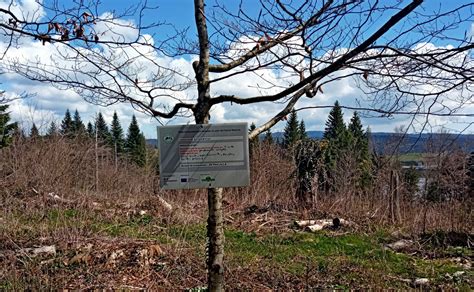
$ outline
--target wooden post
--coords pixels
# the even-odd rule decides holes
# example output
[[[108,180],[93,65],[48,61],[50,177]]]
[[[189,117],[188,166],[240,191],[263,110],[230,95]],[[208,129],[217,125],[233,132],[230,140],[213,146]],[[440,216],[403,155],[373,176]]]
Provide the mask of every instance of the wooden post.
[[[392,223],[395,223],[400,221],[401,219],[400,206],[400,200],[399,181],[399,177],[398,172],[394,171],[396,170],[391,170],[390,177],[389,203],[390,212],[390,216]]]
[[[394,189],[394,196],[395,206],[395,214],[397,222],[400,222],[401,220],[400,201],[400,190],[399,173],[397,172],[395,172]]]

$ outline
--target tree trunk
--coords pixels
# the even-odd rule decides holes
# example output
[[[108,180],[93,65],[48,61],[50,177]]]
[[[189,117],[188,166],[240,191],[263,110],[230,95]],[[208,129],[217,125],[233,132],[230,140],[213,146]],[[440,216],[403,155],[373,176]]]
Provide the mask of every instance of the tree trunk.
[[[223,264],[224,250],[224,235],[223,228],[222,201],[222,188],[210,188],[208,191],[208,220],[207,225],[208,247],[207,270],[208,268],[208,291],[223,291],[224,283],[224,268]],[[206,124],[209,122],[210,100],[209,69],[210,54],[209,53],[209,44],[205,13],[205,9],[204,0],[194,0],[195,18],[199,41],[200,50],[199,53],[199,61],[193,62],[193,67],[196,74],[196,78],[198,91],[198,100],[196,106],[193,108],[196,124]]]
[[[224,232],[223,223],[222,200],[223,188],[210,188],[208,191],[208,212],[209,212],[207,224],[208,248],[207,268],[208,270],[208,287],[209,291],[223,291],[224,281],[224,267],[223,263],[224,253]]]

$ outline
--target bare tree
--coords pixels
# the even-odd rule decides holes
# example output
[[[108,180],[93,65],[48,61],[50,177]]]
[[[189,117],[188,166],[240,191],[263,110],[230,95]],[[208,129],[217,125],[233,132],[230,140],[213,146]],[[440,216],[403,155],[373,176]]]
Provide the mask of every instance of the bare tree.
[[[219,104],[242,105],[276,103],[279,107],[268,121],[256,127],[249,136],[250,140],[273,126],[288,114],[302,98],[314,98],[314,107],[321,106],[316,99],[329,83],[346,78],[355,78],[367,95],[368,109],[390,116],[397,113],[404,113],[426,122],[429,115],[454,115],[471,116],[458,111],[464,106],[473,104],[474,76],[472,35],[459,33],[458,28],[472,23],[474,4],[468,1],[449,10],[424,8],[422,0],[400,1],[368,1],[352,0],[300,1],[266,0],[243,2],[237,4],[216,0],[205,5],[204,0],[195,0],[194,5],[197,39],[189,39],[186,28],[170,33],[153,34],[169,24],[162,22],[147,23],[144,16],[160,8],[150,6],[147,1],[129,8],[121,14],[103,13],[98,1],[76,1],[74,6],[65,8],[57,1],[39,4],[40,13],[22,13],[13,2],[7,7],[0,7],[0,32],[4,41],[1,69],[6,72],[15,72],[29,79],[49,83],[61,89],[73,89],[91,103],[106,105],[123,102],[160,120],[192,116],[197,124],[209,122],[211,109]],[[222,189],[208,189],[209,210],[208,227],[209,244],[208,279],[209,290],[221,290],[223,286],[223,217],[221,207]],[[241,75],[253,74],[258,94],[231,94],[224,92],[211,93],[211,86],[236,81]],[[51,59],[9,57],[9,52],[21,47],[26,38],[33,38],[55,52]],[[180,55],[195,59],[191,70],[175,65],[169,60]]]
[[[426,144],[426,155],[422,158],[426,168],[425,172],[426,186],[427,191],[424,197],[427,201],[462,200],[468,197],[468,181],[467,160],[469,156],[465,148],[469,149],[473,145],[462,145],[457,142],[457,135],[449,133],[447,129],[442,129],[436,133],[432,133],[428,138]]]

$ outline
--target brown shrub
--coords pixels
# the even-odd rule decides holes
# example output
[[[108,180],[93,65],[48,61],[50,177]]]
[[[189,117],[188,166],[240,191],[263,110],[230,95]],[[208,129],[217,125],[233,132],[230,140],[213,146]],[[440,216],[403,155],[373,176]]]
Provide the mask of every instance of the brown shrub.
[[[63,198],[86,201],[108,202],[125,205],[125,209],[133,207],[150,209],[159,208],[155,195],[159,195],[174,206],[184,212],[180,219],[188,222],[205,219],[207,202],[206,190],[180,190],[166,191],[159,188],[155,165],[139,167],[123,158],[116,164],[112,150],[104,146],[98,147],[98,182],[96,191],[96,153],[94,140],[80,138],[72,139],[54,137],[52,138],[24,139],[17,140],[13,145],[0,150],[0,195],[4,206],[8,206],[9,198],[25,196],[32,193],[43,194],[53,193]],[[259,143],[252,152],[251,163],[251,183],[250,187],[230,188],[226,189],[224,196],[226,212],[242,212],[247,206],[256,205],[260,207],[273,206],[273,211],[277,212],[282,209],[291,210],[294,217],[317,216],[338,216],[372,226],[392,226],[388,196],[391,170],[394,166],[388,163],[379,170],[372,188],[362,192],[353,190],[346,181],[338,192],[320,193],[313,207],[301,206],[295,198],[295,164],[290,156],[278,146]],[[395,224],[397,228],[403,228],[415,232],[437,229],[472,232],[472,197],[461,201],[453,198],[446,201],[428,205],[411,195],[402,195],[400,203],[400,217]],[[350,163],[338,171],[349,173],[352,167]],[[402,182],[399,188],[403,191],[405,187]],[[179,220],[174,217],[166,220]]]
[[[153,184],[153,175],[150,171],[135,166],[123,160],[119,160],[119,165],[115,166],[113,151],[106,147],[100,145],[97,150],[98,160],[97,170],[98,174],[98,182],[96,182],[96,157],[95,144],[93,140],[81,137],[71,139],[58,136],[58,137],[30,139],[18,139],[10,146],[0,150],[0,162],[1,166],[0,175],[0,183],[3,188],[4,192],[20,194],[34,190],[43,193],[54,193],[61,196],[70,197],[78,193],[98,190],[104,195],[116,196],[121,195],[132,195],[144,192],[152,192]]]

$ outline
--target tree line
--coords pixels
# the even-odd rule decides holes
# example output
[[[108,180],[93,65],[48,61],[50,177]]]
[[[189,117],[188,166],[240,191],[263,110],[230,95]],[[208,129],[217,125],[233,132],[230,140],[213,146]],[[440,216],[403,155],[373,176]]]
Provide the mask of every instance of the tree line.
[[[292,110],[286,119],[283,137],[275,140],[269,129],[263,135],[263,143],[277,145],[288,153],[295,162],[295,175],[297,183],[297,196],[305,201],[314,200],[318,193],[329,194],[349,190],[357,192],[366,192],[373,187],[375,179],[379,176],[380,158],[373,154],[369,148],[370,129],[364,129],[358,113],[354,112],[350,121],[346,126],[340,105],[337,101],[328,116],[323,136],[321,140],[315,140],[308,137],[304,120],[299,121],[296,111]],[[95,119],[84,124],[77,109],[72,116],[68,108],[59,125],[52,121],[43,137],[34,122],[29,133],[29,138],[50,137],[57,136],[69,138],[80,137],[84,138],[95,139],[102,145],[109,147],[117,157],[127,157],[141,167],[147,163],[147,152],[145,138],[141,131],[134,115],[125,135],[118,116],[115,111],[111,124],[107,124],[102,114],[98,113]],[[24,136],[17,123],[11,121],[7,105],[0,105],[0,148],[4,147],[11,143],[15,135]],[[406,169],[400,174],[404,184],[408,191],[413,194],[419,191],[417,186],[419,175],[414,169]],[[472,152],[466,166],[471,192],[474,188],[474,153]],[[426,191],[426,197],[433,197],[432,192],[440,193],[438,184],[441,180],[437,179],[434,183],[430,183]],[[249,140],[251,156],[252,150],[260,141],[255,137]],[[401,170],[401,165],[395,163],[393,167]],[[249,129],[250,133],[256,128],[253,123]]]
[[[447,182],[444,188],[440,186],[443,180],[438,176],[452,177],[447,174],[457,169],[460,174],[467,172],[468,186],[471,193],[474,189],[474,152],[469,155],[469,159],[460,156],[456,164],[454,155],[439,154],[439,161],[429,161],[429,155],[423,158],[424,162],[436,167],[423,174],[427,184],[420,189],[419,180],[422,174],[413,168],[403,168],[398,156],[392,156],[378,155],[370,146],[370,127],[364,128],[358,112],[354,111],[350,120],[346,125],[341,105],[336,101],[327,118],[322,139],[313,139],[309,137],[303,120],[299,121],[296,110],[292,110],[288,116],[283,118],[286,123],[281,139],[273,139],[271,131],[267,130],[262,139],[263,143],[273,144],[284,150],[285,155],[294,161],[295,165],[296,189],[296,197],[304,203],[315,203],[319,194],[328,195],[342,193],[369,194],[381,187],[377,181],[383,180],[383,176],[390,176],[392,180],[400,180],[407,195],[412,198],[417,194],[421,194],[423,199],[431,202],[458,196],[464,192],[464,183],[459,183],[459,189],[451,188]],[[250,153],[260,140],[253,139],[250,143]],[[388,187],[389,192],[397,192],[401,185]],[[251,132],[256,128],[252,123],[249,130]],[[391,141],[396,144],[400,141]]]
[[[134,114],[125,135],[119,119],[118,114],[114,112],[110,128],[100,111],[94,120],[84,124],[77,109],[72,116],[69,109],[67,109],[59,125],[54,121],[51,122],[44,136],[41,135],[39,130],[35,123],[32,124],[29,134],[30,138],[50,137],[85,138],[96,139],[98,143],[111,148],[116,156],[126,156],[139,166],[144,166],[146,162],[146,142],[145,137],[141,131]],[[0,148],[6,146],[11,143],[12,139],[15,135],[25,136],[16,122],[10,122],[10,116],[8,110],[8,105],[2,105],[0,108]]]

